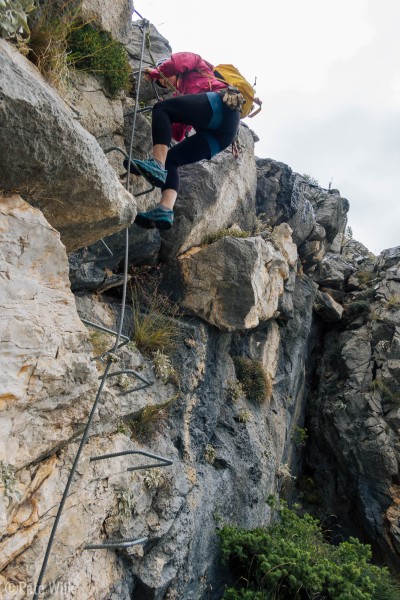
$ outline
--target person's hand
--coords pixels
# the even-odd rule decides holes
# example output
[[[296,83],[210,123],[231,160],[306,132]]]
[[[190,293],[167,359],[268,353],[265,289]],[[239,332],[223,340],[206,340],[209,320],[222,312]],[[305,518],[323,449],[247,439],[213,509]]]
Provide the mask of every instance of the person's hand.
[[[152,78],[150,75],[150,71],[153,69],[147,68],[143,69],[144,77],[147,81],[151,82]]]
[[[232,86],[228,86],[224,92],[222,99],[225,104],[231,109],[241,111],[243,105],[245,101],[243,96],[238,89]]]

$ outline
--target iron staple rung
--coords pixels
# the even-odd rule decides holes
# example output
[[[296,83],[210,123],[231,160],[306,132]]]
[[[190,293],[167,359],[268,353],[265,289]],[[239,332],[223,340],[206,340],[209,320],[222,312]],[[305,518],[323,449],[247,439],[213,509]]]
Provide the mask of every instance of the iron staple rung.
[[[140,450],[128,450],[124,451],[91,457],[90,462],[111,458],[115,458],[120,456],[131,455],[135,454],[148,457],[160,461],[160,463],[129,468],[128,470],[135,470],[145,468],[152,468],[158,466],[168,466],[173,464],[173,461],[152,453]]]
[[[172,464],[172,461],[168,460],[164,462],[140,465],[136,467],[130,467],[126,470],[129,471],[134,471],[144,469],[148,469],[169,466]]]
[[[132,162],[130,158],[125,151],[120,148],[116,146],[113,146],[103,151],[106,154],[112,151],[117,151],[123,154],[128,161],[128,162]],[[134,194],[134,197],[138,197],[142,195],[144,195],[154,190],[155,186],[148,180],[146,176],[142,173],[142,176],[150,183],[151,187],[137,194]]]
[[[151,386],[155,382],[150,382],[143,377],[135,371],[128,369],[123,370],[115,371],[107,375],[107,378],[113,377],[118,375],[125,374],[128,376],[133,376],[140,380],[144,385],[133,388],[126,390],[118,395],[125,395],[133,391],[137,391],[141,389],[144,389]],[[101,377],[98,378],[101,379]]]
[[[101,257],[95,257],[91,259],[81,260],[81,264],[87,264],[93,262],[98,262],[106,260],[106,261],[109,260],[114,257],[112,250],[111,250],[103,239],[100,240],[108,252],[108,256]]]
[[[115,336],[117,337],[119,333],[115,331],[87,320],[82,318],[81,317],[81,321],[85,324]],[[124,335],[120,335],[122,336],[120,337],[124,339],[124,345],[130,342],[130,338]]]
[[[107,541],[101,543],[95,544],[91,544],[84,546],[84,549],[94,549],[125,548],[144,543],[149,539],[145,536],[144,538],[134,539],[124,538]]]

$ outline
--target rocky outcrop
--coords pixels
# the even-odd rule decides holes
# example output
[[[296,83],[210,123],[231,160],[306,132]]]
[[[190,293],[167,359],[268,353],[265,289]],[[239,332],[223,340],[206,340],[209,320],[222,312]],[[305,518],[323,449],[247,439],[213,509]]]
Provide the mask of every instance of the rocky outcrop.
[[[244,230],[252,230],[254,226],[254,200],[256,185],[256,175],[253,152],[254,144],[253,137],[250,131],[242,125],[239,131],[240,146],[242,147],[240,160],[235,159],[229,148],[209,161],[205,161],[182,168],[180,172],[181,184],[179,198],[175,208],[177,231],[163,233],[161,252],[161,260],[169,260],[184,252],[193,246],[201,244],[207,236],[221,229],[228,228],[235,224]]]
[[[305,177],[295,173],[286,165],[269,159],[257,159],[257,189],[256,200],[257,214],[272,227],[283,222],[288,223],[293,232],[293,241],[297,244],[300,258],[306,271],[311,272],[322,260],[328,250],[340,251],[340,241],[343,237],[347,221],[347,214],[349,207],[348,201],[341,197],[338,190],[325,190],[314,184],[309,183]]]
[[[61,98],[42,78],[35,67],[7,42],[0,40],[0,90],[2,98],[2,110],[0,143],[1,165],[0,188],[4,190],[16,190],[42,210],[49,222],[60,232],[62,240],[68,250],[76,249],[94,242],[103,236],[119,230],[132,221],[136,213],[134,199],[127,193],[97,142],[76,120]]]
[[[301,296],[302,306],[285,334],[273,319],[245,338],[221,333],[197,319],[181,323],[181,341],[172,358],[179,380],[179,386],[159,380],[148,390],[125,395],[123,381],[109,380],[58,529],[52,556],[63,556],[63,561],[51,560],[44,583],[53,585],[55,599],[65,594],[94,598],[93,592],[114,599],[150,596],[154,598],[174,597],[197,598],[212,585],[218,597],[224,584],[219,577],[217,524],[233,520],[247,527],[268,522],[269,510],[264,498],[275,489],[288,438],[288,411],[299,411],[304,401],[304,373],[306,352],[299,352],[298,335],[307,337],[312,314],[313,286],[300,280],[291,293],[295,305]],[[14,470],[15,478],[5,489],[1,545],[2,589],[16,599],[35,584],[53,520],[78,445],[74,438],[79,435],[93,397],[96,370],[87,346],[87,331],[77,317],[74,300],[68,288],[65,252],[56,233],[36,210],[17,197],[4,199],[2,209],[7,221],[2,240],[6,290],[19,290],[19,310],[13,321],[5,318],[10,305],[3,299],[3,327],[8,340],[21,339],[15,349],[15,361],[6,356],[10,368],[13,399],[3,397],[3,414],[10,425],[2,465]],[[271,399],[263,404],[233,392],[237,383],[232,357],[242,353],[260,362],[276,385],[271,385]],[[170,457],[175,462],[168,469],[128,474],[129,459],[118,458],[91,465],[89,456],[140,448]],[[84,296],[76,298],[81,318],[91,318],[109,328],[115,327],[115,306]],[[86,543],[100,540],[105,537],[149,537],[148,542],[127,552],[123,558],[112,552],[83,550]],[[154,379],[151,362],[133,348],[126,348],[121,356],[122,364],[140,370],[149,380]],[[282,343],[291,359],[291,369],[279,357]],[[150,427],[143,418],[143,409],[152,409]],[[15,382],[18,373],[28,372],[17,390]],[[32,355],[43,368],[28,369]],[[290,247],[285,227],[281,236],[287,252]],[[67,318],[69,330],[62,338],[62,324]],[[90,337],[99,354],[99,339]],[[46,427],[40,424],[41,415],[46,418]],[[27,349],[20,355],[23,340]]]
[[[131,22],[134,5],[132,0],[114,0],[112,12],[109,9],[108,0],[82,0],[82,15],[84,20],[93,22],[101,29],[109,32],[113,38],[123,43],[127,43],[130,38],[132,26]]]
[[[297,249],[290,239],[290,228],[280,251],[275,249],[271,242],[264,241],[261,236],[244,238],[231,237],[225,237],[207,247],[195,247],[179,257],[175,263],[175,270],[171,270],[171,266],[166,270],[170,291],[183,307],[223,331],[236,331],[252,329],[274,317],[277,313],[279,300],[284,291],[284,285],[289,276],[289,270],[297,263]],[[274,233],[275,245],[279,247],[278,242],[284,226],[280,226]]]

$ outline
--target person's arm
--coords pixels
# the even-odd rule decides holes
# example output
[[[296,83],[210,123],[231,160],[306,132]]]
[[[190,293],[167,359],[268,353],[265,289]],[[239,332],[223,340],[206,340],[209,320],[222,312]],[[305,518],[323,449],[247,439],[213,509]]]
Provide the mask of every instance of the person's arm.
[[[146,70],[146,73],[150,79],[160,79],[160,72],[166,77],[178,76],[188,71],[194,70],[199,67],[203,62],[202,58],[196,54],[188,52],[182,52],[178,53],[172,54],[170,59],[164,62],[157,68]]]

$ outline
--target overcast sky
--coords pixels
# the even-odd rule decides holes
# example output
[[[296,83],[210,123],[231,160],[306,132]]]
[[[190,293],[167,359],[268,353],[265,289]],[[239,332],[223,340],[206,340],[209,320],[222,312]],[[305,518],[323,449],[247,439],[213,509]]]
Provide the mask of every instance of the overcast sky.
[[[375,253],[400,244],[400,0],[255,0],[248,2],[233,0],[136,0],[135,7],[142,16],[148,19],[169,42],[174,52],[191,51],[201,55],[212,63],[234,63],[252,84],[257,76],[256,93],[263,101],[263,110],[255,119],[245,120],[261,139],[254,148],[259,158],[270,158],[286,163],[296,172],[313,176],[321,186],[337,188],[350,202],[349,223],[355,237]]]

